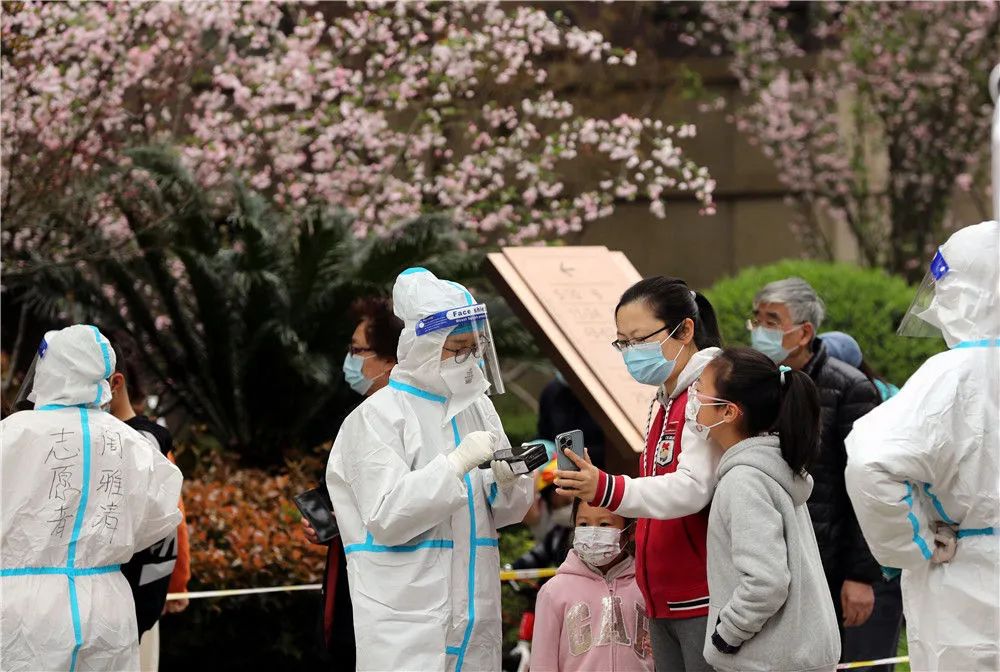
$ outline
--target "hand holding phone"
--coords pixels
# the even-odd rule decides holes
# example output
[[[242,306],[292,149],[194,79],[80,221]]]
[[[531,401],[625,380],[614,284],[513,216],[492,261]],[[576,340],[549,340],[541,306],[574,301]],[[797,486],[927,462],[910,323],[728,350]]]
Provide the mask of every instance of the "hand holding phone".
[[[332,504],[325,487],[321,486],[298,495],[293,498],[297,507],[316,532],[319,543],[327,543],[339,534],[339,529],[332,511]]]
[[[585,459],[584,438],[582,430],[577,429],[558,435],[555,440],[556,445],[557,463],[558,470],[571,471],[579,471],[579,468],[565,455],[564,450],[568,449],[582,459]]]

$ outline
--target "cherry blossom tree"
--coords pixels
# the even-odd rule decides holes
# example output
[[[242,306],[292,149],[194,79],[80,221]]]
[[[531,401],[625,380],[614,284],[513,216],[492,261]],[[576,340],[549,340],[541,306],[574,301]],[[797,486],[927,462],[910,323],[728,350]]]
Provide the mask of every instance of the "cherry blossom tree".
[[[579,28],[542,9],[494,3],[321,3],[185,2],[29,2],[5,4],[3,25],[2,198],[4,251],[70,259],[127,243],[129,229],[111,197],[87,191],[88,178],[127,161],[125,149],[136,146],[169,145],[207,190],[238,178],[289,211],[320,201],[356,214],[356,235],[390,235],[398,224],[423,212],[446,212],[486,243],[521,243],[562,236],[612,212],[616,199],[647,198],[652,212],[663,218],[665,196],[680,191],[695,193],[705,213],[711,213],[714,184],[705,168],[687,159],[680,146],[695,127],[623,114],[612,119],[590,118],[548,89],[546,63],[567,57],[585,61],[597,70],[634,65],[635,53],[613,47],[600,33]],[[68,239],[51,212],[66,207],[91,211],[90,240]],[[590,169],[571,191],[564,176],[584,163]]]
[[[844,222],[855,237],[865,262],[912,276],[941,239],[955,188],[987,193],[986,158],[992,109],[986,87],[987,74],[1000,55],[1000,6],[995,2],[940,3],[936,2],[823,3],[721,2],[699,5],[700,17],[690,17],[682,41],[731,56],[731,66],[746,102],[733,110],[734,122],[774,161],[799,213],[795,226],[811,252],[823,257],[832,254],[820,223],[823,216]],[[987,199],[980,200],[983,216],[988,216]]]

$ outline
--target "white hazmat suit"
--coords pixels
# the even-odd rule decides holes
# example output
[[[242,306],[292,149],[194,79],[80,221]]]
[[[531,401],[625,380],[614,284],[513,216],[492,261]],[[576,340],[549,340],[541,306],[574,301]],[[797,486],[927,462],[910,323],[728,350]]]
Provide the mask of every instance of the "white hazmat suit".
[[[137,551],[168,535],[182,520],[178,505],[182,479],[179,470],[149,444],[141,435],[99,408],[112,400],[108,380],[114,369],[114,353],[105,337],[94,326],[78,325],[46,334],[38,354],[31,397],[36,410],[16,412],[2,421],[0,521],[0,670],[139,670],[136,616],[131,590],[119,567]]]
[[[885,566],[902,568],[902,587],[912,669],[917,670],[1000,670],[1000,603],[1000,573],[997,529],[1000,524],[998,411],[1000,402],[1000,229],[996,221],[960,229],[941,247],[932,267],[936,279],[930,304],[916,317],[939,328],[950,349],[929,359],[906,383],[900,393],[857,421],[846,442],[848,454],[846,485],[863,531],[874,555]],[[941,565],[931,561],[935,548],[934,531],[940,524],[957,528],[957,548],[953,560]]]
[[[486,429],[499,438],[497,448],[509,447],[498,414],[485,394],[488,384],[479,376],[470,391],[458,392],[441,359],[449,328],[419,335],[425,317],[475,303],[462,286],[438,279],[425,269],[409,269],[398,277],[393,292],[394,311],[405,323],[398,347],[398,362],[391,374],[389,385],[368,398],[345,420],[332,449],[327,470],[327,483],[347,555],[359,670],[500,670],[501,661],[501,625],[498,528],[520,522],[532,503],[532,478],[519,477],[500,488],[494,470],[474,468],[459,476],[448,458],[461,453],[464,436]]]

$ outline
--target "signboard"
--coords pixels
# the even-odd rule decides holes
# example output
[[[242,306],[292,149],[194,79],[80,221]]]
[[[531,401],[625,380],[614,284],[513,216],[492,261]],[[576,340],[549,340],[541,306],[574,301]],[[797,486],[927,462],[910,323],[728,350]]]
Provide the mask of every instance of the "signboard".
[[[623,254],[597,246],[575,247],[537,247],[507,248],[487,256],[487,273],[498,289],[538,341],[541,348],[565,376],[574,392],[604,432],[609,450],[607,454],[609,468],[618,467],[618,474],[635,471],[635,454],[642,451],[650,403],[655,393],[652,387],[636,383],[627,372],[620,354],[610,345],[616,337],[614,311],[623,291],[642,278]]]

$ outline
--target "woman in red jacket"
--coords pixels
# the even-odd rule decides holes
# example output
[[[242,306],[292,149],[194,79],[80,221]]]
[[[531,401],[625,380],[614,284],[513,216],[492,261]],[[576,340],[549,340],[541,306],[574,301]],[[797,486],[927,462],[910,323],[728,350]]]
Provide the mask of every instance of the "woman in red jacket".
[[[709,598],[706,561],[706,536],[709,506],[716,482],[717,450],[684,426],[688,389],[719,350],[721,342],[714,310],[705,297],[689,289],[683,280],[658,276],[640,281],[625,292],[615,312],[618,339],[613,344],[623,355],[624,363],[636,381],[659,388],[651,405],[639,478],[608,474],[567,452],[581,471],[557,471],[557,492],[571,495],[627,517],[639,518],[636,531],[636,577],[647,607],[656,670],[669,671],[703,672],[711,670],[703,656]]]

